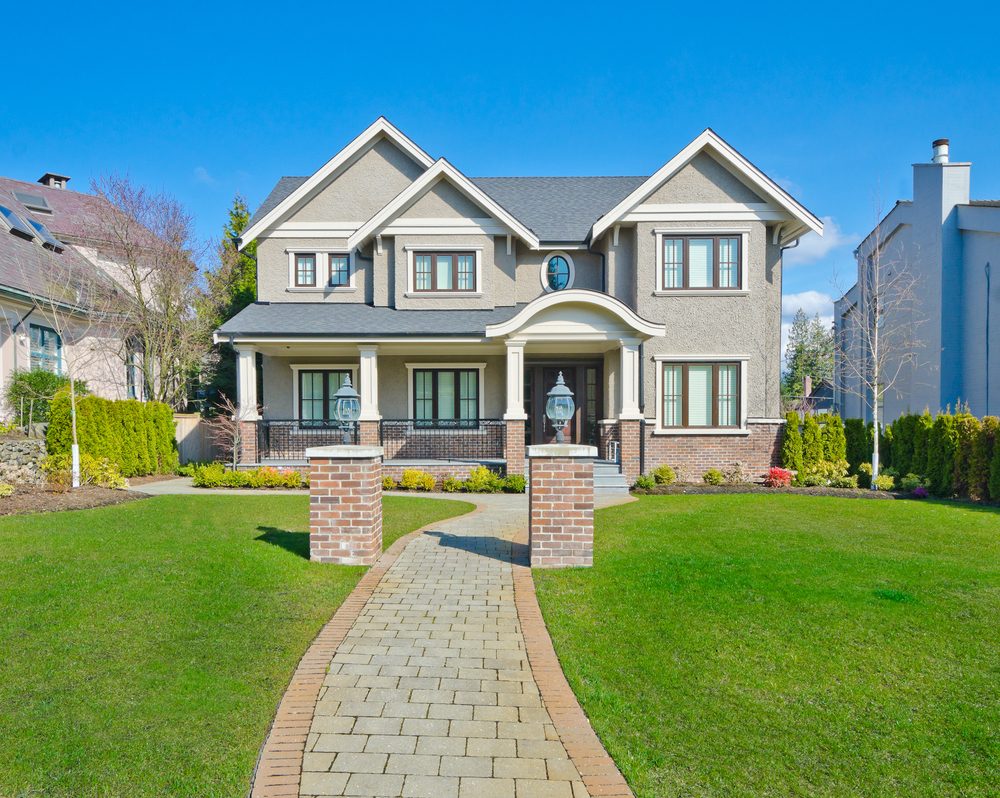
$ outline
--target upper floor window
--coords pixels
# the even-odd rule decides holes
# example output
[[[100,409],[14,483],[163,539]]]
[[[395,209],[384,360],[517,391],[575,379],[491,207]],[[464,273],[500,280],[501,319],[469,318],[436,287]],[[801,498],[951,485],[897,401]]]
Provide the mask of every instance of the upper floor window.
[[[572,286],[575,274],[574,264],[570,256],[564,253],[559,252],[548,255],[543,262],[541,275],[543,288],[548,292],[566,289]]]
[[[346,254],[330,254],[329,259],[329,276],[328,285],[335,288],[340,287],[349,287],[351,282],[350,265],[350,257]]]
[[[296,287],[315,287],[317,283],[316,276],[316,255],[300,253],[294,255],[294,283]]]
[[[60,335],[54,330],[44,326],[32,324],[29,326],[30,342],[30,365],[32,369],[43,369],[57,374],[61,373],[61,358],[63,342]]]
[[[413,257],[413,267],[412,284],[415,292],[473,292],[477,291],[476,280],[476,255],[472,252],[414,252]]]
[[[662,263],[661,286],[663,290],[680,289],[741,289],[741,257],[742,237],[738,235],[664,235],[662,242]]]
[[[667,428],[715,428],[736,427],[740,426],[740,365],[736,363],[662,363],[662,427]]]

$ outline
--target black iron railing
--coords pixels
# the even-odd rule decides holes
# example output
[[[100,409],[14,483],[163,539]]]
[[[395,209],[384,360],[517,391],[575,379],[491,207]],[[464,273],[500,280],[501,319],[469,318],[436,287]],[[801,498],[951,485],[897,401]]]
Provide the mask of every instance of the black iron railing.
[[[380,423],[380,444],[384,449],[384,459],[447,460],[462,460],[475,461],[504,460],[506,424],[502,419],[487,419],[440,421],[395,420],[383,419]]]
[[[258,422],[258,459],[287,460],[305,460],[305,452],[308,447],[339,445],[344,443],[344,427],[337,422],[265,419]],[[359,441],[358,424],[355,422],[349,425],[348,434],[349,443],[356,445]]]

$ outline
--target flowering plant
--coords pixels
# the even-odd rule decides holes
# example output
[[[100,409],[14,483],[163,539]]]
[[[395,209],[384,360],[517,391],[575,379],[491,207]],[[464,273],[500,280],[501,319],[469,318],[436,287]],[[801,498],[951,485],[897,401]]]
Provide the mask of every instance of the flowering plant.
[[[772,467],[769,471],[764,483],[767,487],[790,487],[792,480],[792,472],[782,468]]]

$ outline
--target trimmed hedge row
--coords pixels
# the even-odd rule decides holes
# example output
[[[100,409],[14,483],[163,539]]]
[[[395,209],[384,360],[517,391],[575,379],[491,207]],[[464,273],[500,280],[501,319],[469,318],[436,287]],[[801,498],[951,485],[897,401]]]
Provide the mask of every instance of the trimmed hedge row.
[[[115,401],[93,396],[77,397],[77,434],[81,452],[97,459],[106,458],[112,463],[117,464],[123,476],[130,477],[174,472],[179,465],[172,408],[164,403],[131,400]],[[71,404],[68,391],[61,391],[53,398],[50,409],[50,421],[46,435],[47,450],[51,456],[70,452],[72,444]]]

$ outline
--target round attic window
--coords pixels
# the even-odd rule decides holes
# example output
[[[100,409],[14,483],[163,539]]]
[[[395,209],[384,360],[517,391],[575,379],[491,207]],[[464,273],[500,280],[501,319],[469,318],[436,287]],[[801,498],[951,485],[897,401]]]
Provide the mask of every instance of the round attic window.
[[[541,272],[542,283],[544,290],[548,292],[562,290],[572,286],[575,274],[573,262],[569,255],[559,252],[548,254],[543,262]]]

